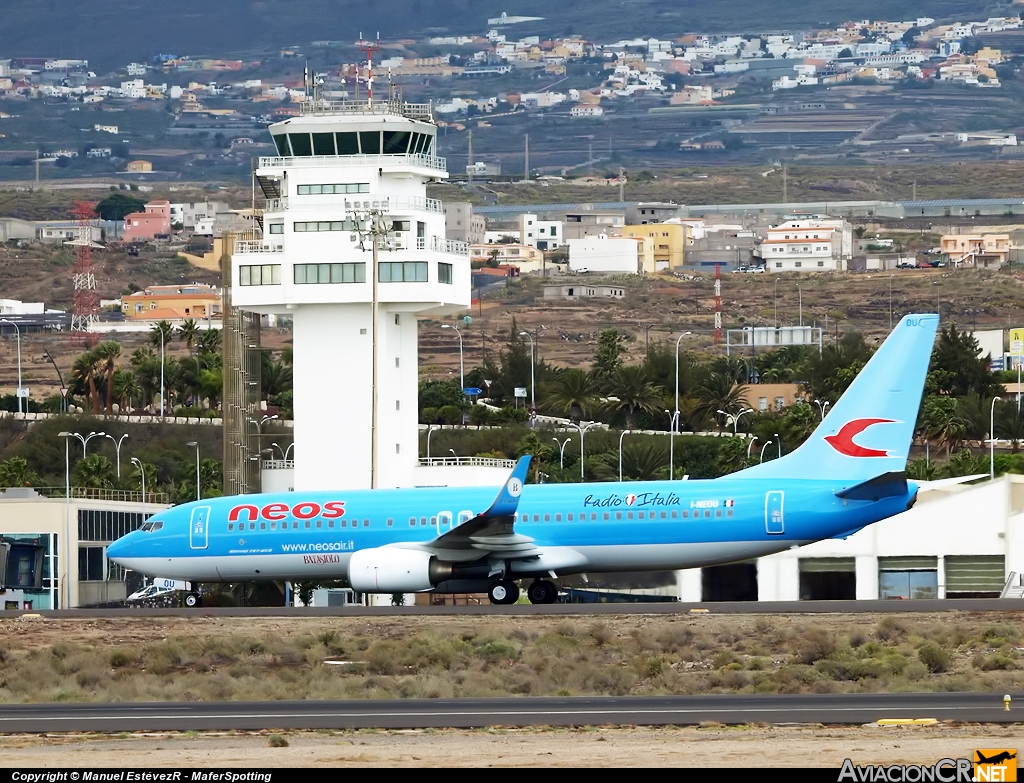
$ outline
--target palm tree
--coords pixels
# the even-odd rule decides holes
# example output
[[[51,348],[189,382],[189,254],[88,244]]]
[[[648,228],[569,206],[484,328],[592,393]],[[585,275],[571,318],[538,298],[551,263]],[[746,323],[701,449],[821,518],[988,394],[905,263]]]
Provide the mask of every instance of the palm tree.
[[[1015,401],[1009,401],[997,404],[997,413],[995,425],[998,436],[1011,440],[1012,453],[1018,453],[1020,449],[1020,443],[1024,438],[1024,416],[1017,410]]]
[[[198,344],[201,352],[215,353],[219,351],[222,341],[222,335],[220,329],[206,329],[198,338]]]
[[[668,454],[664,444],[647,441],[625,443],[622,450],[621,459],[623,480],[651,481],[667,477],[668,468]],[[595,468],[595,476],[605,480],[618,480],[619,454],[615,452],[604,455],[603,459]]]
[[[200,386],[203,397],[209,399],[211,409],[216,409],[222,396],[223,390],[223,384],[222,369],[219,367],[204,370],[200,375]]]
[[[940,444],[944,445],[947,459],[952,451],[962,440],[967,430],[967,423],[957,415],[958,400],[948,397],[930,396],[923,402],[921,418],[922,422],[921,430],[927,439],[937,439]]]
[[[73,386],[84,391],[92,403],[94,413],[100,413],[100,404],[95,377],[100,358],[94,351],[90,350],[79,355],[74,361],[71,374]]]
[[[719,448],[715,463],[720,474],[727,474],[736,472],[748,467],[747,452],[748,442],[741,437],[720,438]]]
[[[191,354],[194,343],[197,343],[199,336],[199,329],[194,319],[186,319],[178,328],[177,335],[180,340],[185,343]]]
[[[141,400],[143,391],[135,375],[131,370],[120,369],[115,371],[113,379],[113,389],[114,397],[118,402],[123,411],[129,411],[133,409],[132,400]]]
[[[636,427],[637,417],[641,411],[652,412],[658,410],[662,403],[661,392],[650,380],[647,370],[641,365],[622,365],[610,376],[607,387],[609,396],[618,399],[613,407],[626,413],[626,426],[631,429]]]
[[[39,481],[38,475],[30,469],[26,459],[19,457],[13,457],[0,463],[0,487],[28,487],[37,485]]]
[[[101,372],[106,375],[107,385],[105,411],[110,413],[114,398],[113,387],[115,368],[115,360],[121,355],[121,344],[115,341],[105,341],[98,344],[94,349],[94,353],[102,367]]]
[[[77,464],[71,476],[75,487],[96,488],[101,489],[114,487],[115,479],[115,470],[113,464],[103,455],[93,454],[84,457]]]
[[[734,377],[723,373],[711,372],[698,387],[698,396],[699,402],[697,410],[703,417],[708,418],[716,417],[717,411],[723,411],[728,414],[735,414],[748,406],[746,398],[747,387],[736,383]]]
[[[152,326],[150,332],[150,342],[155,348],[159,348],[162,344],[165,346],[174,340],[174,330],[172,325],[166,320],[161,320]]]
[[[549,397],[557,410],[568,413],[569,417],[573,422],[578,423],[585,417],[589,417],[599,404],[596,381],[590,373],[578,368],[572,368],[561,371],[555,379],[553,388]]]
[[[159,358],[151,348],[144,346],[135,350],[131,357],[130,362],[142,391],[142,405],[150,405],[154,395],[159,387],[160,375],[160,363]]]

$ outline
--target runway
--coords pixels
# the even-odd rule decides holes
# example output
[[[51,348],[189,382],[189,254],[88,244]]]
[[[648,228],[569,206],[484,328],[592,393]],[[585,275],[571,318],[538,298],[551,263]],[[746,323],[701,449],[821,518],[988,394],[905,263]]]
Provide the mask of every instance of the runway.
[[[641,603],[609,603],[493,606],[489,605],[465,606],[359,606],[300,608],[286,607],[235,608],[203,607],[194,609],[180,608],[141,608],[38,610],[32,613],[54,618],[145,617],[253,617],[384,617],[407,616],[480,616],[485,615],[518,616],[651,615],[677,615],[701,612],[720,614],[807,614],[832,613],[1024,612],[1024,599],[922,599],[918,600],[803,601],[681,603],[677,602]],[[25,613],[5,612],[3,616],[15,616]]]
[[[826,695],[735,695],[644,697],[510,698],[475,699],[153,703],[0,705],[0,733],[75,732],[386,728],[390,729],[608,725],[692,725],[710,721],[726,724],[864,724],[887,718],[930,718],[975,723],[1015,723],[1024,716],[1019,710],[1005,711],[1001,694],[954,693]],[[1014,699],[1024,710],[1024,696],[1014,693]]]

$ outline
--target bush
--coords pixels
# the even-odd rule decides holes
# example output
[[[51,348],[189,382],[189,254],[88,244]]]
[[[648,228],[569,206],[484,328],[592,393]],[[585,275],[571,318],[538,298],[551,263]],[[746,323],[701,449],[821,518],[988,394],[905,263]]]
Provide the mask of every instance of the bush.
[[[279,734],[270,734],[268,740],[269,747],[288,747],[289,744],[286,738]]]
[[[939,673],[947,671],[951,658],[950,654],[945,650],[934,643],[929,642],[918,648],[918,658],[928,669],[932,673]]]
[[[810,664],[830,656],[835,652],[836,648],[835,640],[832,634],[821,629],[814,628],[806,632],[799,645],[798,656],[801,663]]]

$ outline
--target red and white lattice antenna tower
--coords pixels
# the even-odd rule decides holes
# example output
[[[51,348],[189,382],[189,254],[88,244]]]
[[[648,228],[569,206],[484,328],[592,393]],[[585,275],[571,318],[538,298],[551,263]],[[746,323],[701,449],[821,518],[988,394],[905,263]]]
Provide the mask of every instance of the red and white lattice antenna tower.
[[[91,345],[98,339],[92,328],[98,319],[98,296],[96,288],[91,249],[100,246],[93,243],[91,221],[96,215],[91,204],[84,202],[77,202],[72,213],[78,221],[78,235],[76,239],[65,243],[77,247],[77,260],[73,280],[74,287],[71,326],[71,342],[78,344]]]
[[[364,41],[360,32],[359,48],[366,55],[367,63],[367,103],[368,107],[372,107],[373,93],[373,55],[380,52],[381,46],[378,32],[376,41],[372,42]]]
[[[721,296],[721,265],[716,263],[715,268],[715,280],[714,289],[715,293],[714,334],[714,340],[716,344],[721,342],[722,336],[722,319]]]

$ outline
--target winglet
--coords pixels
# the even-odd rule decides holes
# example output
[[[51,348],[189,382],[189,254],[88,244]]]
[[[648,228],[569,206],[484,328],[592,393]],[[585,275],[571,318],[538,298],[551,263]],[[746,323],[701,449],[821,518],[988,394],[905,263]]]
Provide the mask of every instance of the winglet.
[[[530,454],[520,458],[512,473],[487,511],[481,517],[498,517],[515,515],[526,478],[531,458]]]

